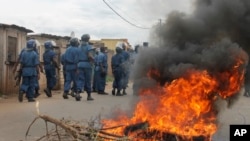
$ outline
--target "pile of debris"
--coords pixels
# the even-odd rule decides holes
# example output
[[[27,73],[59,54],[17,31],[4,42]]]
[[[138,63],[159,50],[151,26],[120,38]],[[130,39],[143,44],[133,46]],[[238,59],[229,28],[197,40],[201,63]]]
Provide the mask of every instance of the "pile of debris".
[[[78,121],[69,120],[63,119],[59,120],[54,118],[47,115],[43,115],[39,114],[31,123],[28,128],[26,132],[26,139],[28,135],[32,125],[34,124],[36,120],[41,119],[45,121],[46,125],[46,134],[36,140],[37,141],[56,141],[54,140],[61,141],[138,141],[142,140],[147,141],[153,140],[176,141],[206,141],[207,138],[203,136],[186,139],[180,136],[168,133],[163,133],[159,131],[155,130],[149,130],[149,123],[145,122],[127,126],[121,125],[113,127],[107,128],[102,128],[99,126],[95,126],[98,124],[100,125],[100,117],[85,123],[84,124]],[[111,130],[116,128],[124,128],[124,136],[120,135],[112,134],[107,131]],[[48,130],[48,123],[55,125],[55,128]]]
[[[84,123],[77,121],[64,119],[64,118],[59,120],[55,118],[51,117],[47,115],[43,115],[39,114],[31,123],[28,128],[26,132],[26,139],[32,126],[38,119],[41,119],[45,121],[46,129],[46,135],[42,136],[35,141],[46,141],[50,140],[65,141],[76,141],[74,140],[81,141],[101,141],[108,140],[110,141],[115,140],[122,140],[126,141],[125,136],[120,136],[112,134],[106,132],[104,131],[109,129],[105,129],[99,128],[101,127],[96,127],[97,119],[86,122],[88,123]],[[48,123],[56,125],[55,126],[55,128],[49,130],[48,125]],[[114,127],[112,128],[116,128],[118,127]]]

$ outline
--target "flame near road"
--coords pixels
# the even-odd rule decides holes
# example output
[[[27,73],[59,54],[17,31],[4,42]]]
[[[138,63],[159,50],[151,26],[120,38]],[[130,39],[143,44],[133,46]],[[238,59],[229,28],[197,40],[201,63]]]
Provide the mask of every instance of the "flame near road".
[[[244,81],[244,70],[243,66],[245,62],[240,57],[235,59],[235,64],[230,70],[214,73],[210,73],[205,70],[189,70],[181,77],[170,82],[166,83],[162,86],[159,84],[152,88],[144,88],[140,89],[139,94],[140,99],[136,106],[136,107],[131,118],[121,112],[116,119],[106,119],[102,121],[104,127],[113,127],[122,124],[126,126],[132,125],[138,123],[147,122],[149,126],[148,130],[156,130],[162,132],[178,135],[191,140],[192,137],[199,136],[207,136],[211,137],[217,130],[217,122],[216,118],[217,112],[214,104],[218,98],[226,99],[237,94],[240,90]],[[156,79],[161,78],[161,75],[157,69],[150,69],[147,74],[148,79]],[[116,128],[118,129],[109,130],[110,133],[124,135],[124,128]],[[129,136],[134,136],[132,132]]]

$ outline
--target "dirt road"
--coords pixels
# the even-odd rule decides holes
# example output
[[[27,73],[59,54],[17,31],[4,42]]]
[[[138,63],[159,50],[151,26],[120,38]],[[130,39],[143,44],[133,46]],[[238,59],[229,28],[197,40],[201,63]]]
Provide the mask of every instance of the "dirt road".
[[[101,114],[104,118],[110,115],[111,111],[115,108],[127,109],[131,105],[130,101],[135,97],[132,94],[131,86],[130,84],[127,96],[117,97],[111,95],[99,95],[94,92],[93,97],[96,99],[93,101],[86,101],[86,94],[82,94],[83,98],[80,102],[76,102],[74,98],[70,97],[67,101],[62,98],[62,91],[56,91],[52,98],[47,98],[44,93],[37,99],[39,102],[39,109],[40,113],[45,114],[58,119],[67,118],[77,120],[88,120],[96,117]],[[30,103],[25,100],[21,103],[18,102],[17,97],[10,97],[6,99],[0,98],[0,141],[25,141],[25,134],[31,121],[36,117],[37,110],[34,103]],[[240,95],[240,99],[236,102],[232,108],[228,109],[226,108],[225,103],[223,112],[219,116],[220,122],[218,131],[213,137],[213,141],[229,141],[229,124],[250,124],[250,99]],[[45,134],[45,124],[43,120],[38,120],[32,127],[28,137],[26,141],[32,141]],[[109,85],[107,92],[111,93],[111,88]]]

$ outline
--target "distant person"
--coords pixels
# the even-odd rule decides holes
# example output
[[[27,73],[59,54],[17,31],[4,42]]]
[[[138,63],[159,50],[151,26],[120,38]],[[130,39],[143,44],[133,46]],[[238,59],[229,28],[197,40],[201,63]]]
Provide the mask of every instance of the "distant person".
[[[66,67],[65,54],[66,53],[63,53],[60,58],[61,64],[63,67],[63,75],[64,83],[65,85],[66,75],[66,69],[65,71]],[[74,91],[76,90],[76,86],[74,85],[77,85],[73,83],[73,86],[71,88],[71,92],[67,93],[73,97],[75,97],[75,92]],[[66,48],[68,48],[70,45],[71,44],[67,44]]]
[[[52,97],[52,90],[56,84],[56,67],[59,71],[60,69],[60,68],[57,62],[56,54],[53,50],[53,47],[57,46],[55,45],[57,44],[53,41],[49,40],[44,43],[45,51],[43,55],[44,67],[46,77],[47,87],[44,91],[48,97]]]
[[[37,49],[38,45],[38,41],[34,39],[33,39],[36,43],[37,44],[34,49],[35,53],[36,52],[38,56],[39,65],[39,69],[41,73],[44,73],[42,65],[40,62],[40,58],[38,48]],[[41,94],[39,92],[40,88],[39,81],[40,80],[36,79],[35,84],[35,97],[37,97]]]
[[[116,45],[116,53],[113,57],[112,55],[111,61],[111,65],[113,76],[114,76],[113,85],[112,95],[119,96],[123,96],[123,94],[121,94],[122,86],[123,71],[124,67],[123,69],[124,60],[125,61],[123,56],[122,53],[123,50],[121,45],[117,44],[119,45]]]
[[[98,77],[98,73],[95,71],[99,71],[95,68],[98,67],[98,55],[100,52],[100,48],[96,48],[94,57],[94,61],[93,74],[92,88],[92,92],[99,92],[97,91],[98,85],[97,87]]]
[[[96,63],[97,65],[95,69],[97,74],[96,77],[97,75],[97,88],[98,94],[107,95],[109,94],[106,92],[105,91],[106,83],[107,67],[108,66],[107,61],[107,56],[105,54],[105,47],[101,47],[100,50],[100,51],[97,57],[97,63]]]
[[[34,50],[34,47],[35,49],[37,45],[35,40],[32,39],[27,41],[27,45],[26,48],[22,53],[20,57],[20,68],[22,68],[22,83],[19,92],[18,100],[21,102],[23,101],[23,94],[26,93],[26,96],[28,100],[28,102],[34,102],[35,100],[35,90],[36,80],[40,78],[39,64],[38,55]]]
[[[80,98],[78,98],[80,94],[80,92],[82,92],[86,91],[87,93],[87,101],[94,100],[91,95],[91,85],[92,73],[92,69],[94,61],[94,49],[91,44],[90,46],[89,44],[90,36],[89,34],[83,34],[81,37],[81,44],[78,51],[79,60],[78,67],[79,79],[77,82],[77,87],[79,91],[77,93],[76,100],[80,101]]]
[[[108,70],[108,47],[104,47],[105,49],[104,54],[106,57],[106,66],[107,64],[106,69],[105,81],[105,85],[107,85],[106,80],[107,80]]]
[[[126,47],[125,43],[121,43],[122,47],[122,49],[123,49],[121,54],[123,55],[124,59],[124,67],[122,75],[122,89],[123,89],[122,93],[123,95],[127,95],[126,90],[126,89],[128,86],[129,77],[130,61],[130,56],[128,52],[126,51]]]
[[[68,99],[69,92],[71,88],[71,84],[73,81],[73,85],[76,85],[78,80],[78,70],[77,65],[79,61],[79,52],[78,48],[79,44],[79,40],[76,38],[71,38],[70,41],[70,45],[66,50],[64,55],[65,61],[65,65],[66,77],[64,86],[64,90],[63,97],[64,99]],[[76,93],[77,93],[78,89],[74,88],[76,89],[72,90]],[[76,100],[77,99],[81,98],[78,96],[80,95],[76,96]]]

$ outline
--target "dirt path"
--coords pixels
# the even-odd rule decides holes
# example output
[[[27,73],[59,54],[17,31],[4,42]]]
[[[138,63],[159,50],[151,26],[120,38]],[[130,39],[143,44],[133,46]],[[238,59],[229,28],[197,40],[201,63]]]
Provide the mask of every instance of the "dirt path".
[[[77,120],[88,120],[97,116],[101,114],[104,118],[110,116],[110,112],[116,108],[127,109],[131,106],[131,101],[135,98],[132,94],[131,86],[130,84],[127,96],[117,97],[110,95],[99,95],[95,93],[92,96],[96,99],[93,101],[86,101],[86,94],[82,94],[83,98],[81,102],[76,102],[74,98],[70,97],[67,101],[62,98],[62,91],[56,91],[52,98],[47,98],[43,93],[38,99],[39,103],[39,107],[40,113],[52,116],[52,117],[60,119],[63,118],[67,118]],[[35,103],[30,103],[26,100],[22,103],[18,103],[17,97],[10,97],[6,99],[0,99],[0,141],[25,141],[25,134],[30,123],[36,116],[36,110]],[[240,98],[233,107],[229,109],[225,108],[219,117],[220,121],[219,129],[212,139],[215,141],[229,141],[229,124],[250,124],[250,98],[240,96]],[[45,134],[45,124],[43,120],[38,120],[32,127],[29,135],[26,141],[33,141],[39,137]],[[111,93],[111,87],[109,83],[107,87],[107,92]]]

